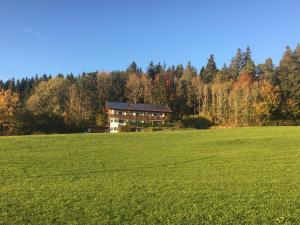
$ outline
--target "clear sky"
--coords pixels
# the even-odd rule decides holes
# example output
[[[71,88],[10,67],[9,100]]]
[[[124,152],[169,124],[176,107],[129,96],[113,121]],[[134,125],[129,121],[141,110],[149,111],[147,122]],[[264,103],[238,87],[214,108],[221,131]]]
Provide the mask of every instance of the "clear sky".
[[[68,0],[0,0],[0,79],[17,78],[45,73],[54,75],[58,73],[71,73],[78,74],[84,71],[107,71],[126,68],[132,61],[136,61],[138,65],[145,69],[150,61],[166,63],[167,65],[180,63],[185,64],[190,60],[198,69],[205,64],[210,54],[214,53],[218,66],[228,63],[239,47],[243,49],[249,44],[253,52],[253,57],[256,63],[261,63],[268,57],[272,57],[277,64],[287,45],[294,48],[300,40],[300,0],[294,0],[194,0]]]

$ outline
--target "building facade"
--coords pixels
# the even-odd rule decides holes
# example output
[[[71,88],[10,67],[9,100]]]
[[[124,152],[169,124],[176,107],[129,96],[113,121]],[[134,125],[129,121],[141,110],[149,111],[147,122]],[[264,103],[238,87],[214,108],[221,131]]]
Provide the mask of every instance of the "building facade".
[[[172,112],[168,106],[161,105],[141,104],[133,104],[121,102],[106,102],[106,111],[108,115],[108,119],[110,126],[109,125],[110,132],[115,133],[119,131],[121,127],[126,125],[130,123],[140,123],[155,124],[153,123],[163,124],[168,118],[168,114]]]

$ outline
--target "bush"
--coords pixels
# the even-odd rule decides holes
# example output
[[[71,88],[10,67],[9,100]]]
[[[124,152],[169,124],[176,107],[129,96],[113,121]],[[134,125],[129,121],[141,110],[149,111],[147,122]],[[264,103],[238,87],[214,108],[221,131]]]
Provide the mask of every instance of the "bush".
[[[31,134],[33,130],[32,127],[33,124],[32,117],[23,112],[22,113],[18,112],[12,117],[6,120],[5,123],[0,123],[0,135],[8,135],[6,136],[15,135],[22,135]]]
[[[142,130],[148,132],[157,131],[162,131],[166,129],[162,127],[148,127]]]
[[[4,129],[3,124],[0,123],[0,136],[4,135]]]
[[[119,132],[135,132],[136,130],[137,129],[129,125],[124,125],[126,126],[120,126],[118,129]]]
[[[146,131],[157,131],[170,130],[174,130],[175,126],[175,124],[168,122],[163,123],[165,124],[155,123],[147,123],[135,122],[131,122],[124,126],[119,127],[119,132],[127,132]]]
[[[214,125],[213,122],[203,117],[186,117],[181,120],[182,121],[177,121],[178,126],[183,125],[184,128],[188,128],[203,129],[207,129]]]
[[[264,126],[299,126],[300,124],[300,120],[285,120],[281,119],[283,120],[275,120],[267,121],[262,124]]]
[[[176,121],[175,126],[177,128],[183,128],[184,126],[181,120],[177,120],[179,121]]]

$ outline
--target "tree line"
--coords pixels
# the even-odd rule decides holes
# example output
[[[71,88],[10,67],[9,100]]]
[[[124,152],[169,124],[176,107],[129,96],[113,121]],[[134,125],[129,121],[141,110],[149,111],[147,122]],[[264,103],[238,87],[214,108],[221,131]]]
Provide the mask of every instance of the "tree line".
[[[218,125],[229,126],[273,125],[298,124],[300,119],[300,44],[294,49],[287,47],[278,65],[275,65],[270,57],[262,64],[256,65],[253,60],[249,46],[243,51],[239,48],[229,64],[218,69],[213,54],[209,58],[207,64],[198,71],[190,62],[186,65],[174,65],[167,67],[163,64],[150,62],[145,72],[134,62],[124,71],[100,72],[83,73],[77,77],[72,74],[64,75],[60,74],[54,77],[50,75],[37,76],[30,78],[24,78],[19,80],[11,79],[4,82],[0,80],[0,135],[28,134],[37,132],[52,133],[82,132],[89,127],[105,126],[106,122],[105,105],[106,101],[115,101],[137,103],[164,104],[169,106],[173,110],[171,121],[179,121],[185,117],[193,116],[207,119]]]

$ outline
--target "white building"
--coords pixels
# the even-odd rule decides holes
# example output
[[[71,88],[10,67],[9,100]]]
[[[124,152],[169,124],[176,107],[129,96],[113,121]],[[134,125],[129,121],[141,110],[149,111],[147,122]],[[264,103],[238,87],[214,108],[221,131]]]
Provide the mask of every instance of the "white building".
[[[133,104],[121,102],[106,102],[106,110],[108,114],[108,118],[110,126],[110,132],[115,133],[119,131],[120,127],[125,125],[131,122],[137,122],[150,124],[157,123],[162,124],[166,121],[168,117],[167,115],[172,112],[168,106],[161,105],[141,104]]]

